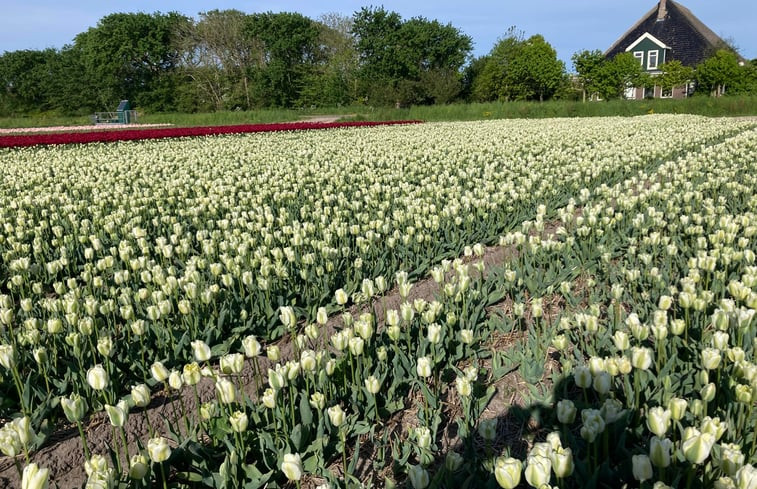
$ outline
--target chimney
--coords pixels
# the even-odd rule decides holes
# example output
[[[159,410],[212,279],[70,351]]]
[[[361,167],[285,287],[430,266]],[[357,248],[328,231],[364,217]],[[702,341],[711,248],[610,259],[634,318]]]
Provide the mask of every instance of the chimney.
[[[667,0],[660,0],[659,5],[658,12],[657,21],[661,21],[664,20],[667,15],[667,7],[666,9]]]

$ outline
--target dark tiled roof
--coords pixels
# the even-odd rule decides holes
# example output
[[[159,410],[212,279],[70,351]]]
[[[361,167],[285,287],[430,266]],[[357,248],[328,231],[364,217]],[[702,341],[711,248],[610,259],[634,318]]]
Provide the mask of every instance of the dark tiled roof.
[[[694,16],[692,12],[678,3],[667,0],[667,13],[664,19],[658,21],[658,7],[654,8],[649,12],[606,51],[605,55],[610,58],[622,52],[642,35],[647,32],[672,48],[668,55],[667,61],[676,60],[687,66],[694,66],[727,45],[721,38]]]

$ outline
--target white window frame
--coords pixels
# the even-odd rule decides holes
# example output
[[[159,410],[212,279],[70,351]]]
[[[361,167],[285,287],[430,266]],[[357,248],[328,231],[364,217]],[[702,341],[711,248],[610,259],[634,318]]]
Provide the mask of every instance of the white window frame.
[[[653,70],[658,69],[659,63],[659,50],[650,50],[647,55],[647,70]],[[654,60],[654,65],[653,62],[653,58]]]
[[[673,98],[673,93],[674,87],[669,90],[669,92],[665,89],[662,87],[661,87],[660,98]],[[667,91],[667,95],[666,93]]]
[[[636,41],[626,48],[625,52],[630,52],[634,50],[643,40],[648,39],[657,45],[662,49],[669,49],[671,48],[661,41],[650,34],[649,33],[645,33],[636,40]]]
[[[635,51],[633,54],[634,56],[639,62],[642,67],[644,66],[644,52],[642,51]]]

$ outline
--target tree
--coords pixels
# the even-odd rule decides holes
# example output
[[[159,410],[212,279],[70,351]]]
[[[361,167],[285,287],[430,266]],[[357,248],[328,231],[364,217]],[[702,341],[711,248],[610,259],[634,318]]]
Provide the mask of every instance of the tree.
[[[733,51],[722,49],[716,52],[713,56],[705,60],[696,67],[696,78],[698,86],[716,96],[721,96],[725,94],[727,86],[731,84],[736,84],[740,83],[739,76],[741,73],[738,57]]]
[[[63,47],[50,65],[50,71],[53,79],[49,96],[51,106],[62,113],[69,115],[91,113],[102,108],[96,101],[95,93],[98,88],[97,79],[92,79],[86,75],[86,66],[83,58],[84,56],[81,48],[70,44]]]
[[[402,50],[400,52],[407,66],[408,78],[416,82],[418,97],[414,102],[427,103],[448,103],[455,99],[462,89],[462,80],[461,69],[467,60],[472,47],[472,40],[450,24],[443,25],[436,20],[430,20],[423,17],[414,17],[403,23],[400,33]]]
[[[639,62],[632,53],[626,52],[617,55],[612,59],[603,64],[599,70],[596,80],[596,88],[601,97],[605,99],[622,98],[627,88],[634,87],[646,87],[650,85],[650,76],[644,71]]]
[[[481,100],[527,100],[536,99],[542,101],[553,96],[564,81],[564,65],[557,57],[556,51],[552,47],[541,35],[536,35],[524,40],[522,34],[511,28],[506,35],[495,44],[478,78],[474,83],[474,98]]]
[[[688,84],[693,76],[693,69],[683,65],[679,60],[674,60],[669,62],[661,64],[658,68],[663,72],[656,79],[657,84],[661,86],[663,90],[672,90],[673,88]]]
[[[582,95],[583,101],[586,101],[587,94],[591,97],[599,91],[599,79],[601,75],[603,67],[606,62],[606,58],[602,52],[598,50],[588,51],[590,50],[584,50],[574,54],[571,58],[573,62],[575,70],[578,76],[578,80],[582,90]]]
[[[94,97],[97,106],[103,110],[112,110],[119,99],[127,98],[142,106],[157,110],[168,110],[172,108],[175,83],[174,71],[178,64],[179,54],[175,40],[178,24],[190,21],[176,12],[166,14],[126,13],[111,14],[101,19],[96,26],[76,36],[74,43],[80,55],[84,70],[82,74]]]
[[[487,56],[481,56],[472,59],[464,68],[462,74],[462,87],[460,97],[467,101],[471,101],[475,100],[474,95],[474,85],[476,81],[481,75],[488,60]]]
[[[262,59],[261,46],[245,37],[246,14],[237,10],[213,10],[200,13],[198,21],[180,25],[177,34],[181,56],[181,65],[183,72],[190,80],[197,105],[217,110],[240,107],[250,110],[252,106],[250,95],[248,68]]]
[[[356,75],[357,77],[358,57],[354,41],[351,34],[353,22],[351,17],[347,17],[337,13],[327,13],[318,18],[319,37],[317,41],[319,52],[314,68],[307,78],[300,95],[300,103],[305,106],[316,105],[332,106],[344,104],[348,104],[357,98]]]
[[[565,67],[562,61],[558,60],[556,50],[540,35],[534,35],[525,41],[512,61],[509,76],[512,80],[517,98],[530,99],[538,98],[540,102],[554,94],[564,80]]]
[[[255,43],[261,47],[261,60],[249,69],[255,82],[255,97],[258,104],[282,107],[290,107],[296,104],[306,81],[317,62],[321,52],[318,45],[320,30],[316,22],[298,13],[278,13],[269,12],[249,15],[246,20],[245,35],[248,42]]]
[[[514,80],[510,75],[512,62],[519,54],[524,42],[523,33],[513,26],[509,28],[505,36],[499,39],[487,56],[479,62],[483,65],[480,69],[479,74],[472,83],[473,99],[479,101],[506,100],[513,98],[514,92],[513,84]]]
[[[7,115],[18,113],[22,113],[46,111],[54,108],[51,102],[51,95],[54,89],[54,81],[52,67],[60,53],[53,49],[40,50],[24,50],[5,52],[0,58],[0,113]]]
[[[444,24],[421,17],[415,17],[405,21],[395,12],[389,12],[382,8],[364,8],[354,14],[352,32],[359,57],[359,78],[362,92],[370,100],[383,105],[398,102],[403,104],[418,103],[448,102],[458,96],[462,88],[462,77],[461,70],[467,59],[472,48],[472,39],[450,24]]]
[[[750,62],[745,62],[744,65],[739,67],[740,74],[737,78],[736,82],[731,84],[729,89],[729,93],[738,94],[750,94],[752,95],[757,94],[757,60],[753,60]]]
[[[382,8],[376,9],[364,7],[354,14],[352,32],[355,39],[360,65],[360,77],[364,80],[375,80],[379,82],[391,82],[408,77],[407,66],[400,62],[399,48],[400,38],[399,32],[402,26],[402,18],[397,12],[389,12]]]

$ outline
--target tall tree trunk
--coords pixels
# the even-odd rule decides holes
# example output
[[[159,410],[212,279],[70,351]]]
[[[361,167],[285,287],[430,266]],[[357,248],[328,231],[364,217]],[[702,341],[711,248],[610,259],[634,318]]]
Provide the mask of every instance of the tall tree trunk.
[[[246,74],[243,77],[243,81],[245,93],[246,103],[246,110],[251,110],[251,106],[249,93],[248,82],[248,78]]]

